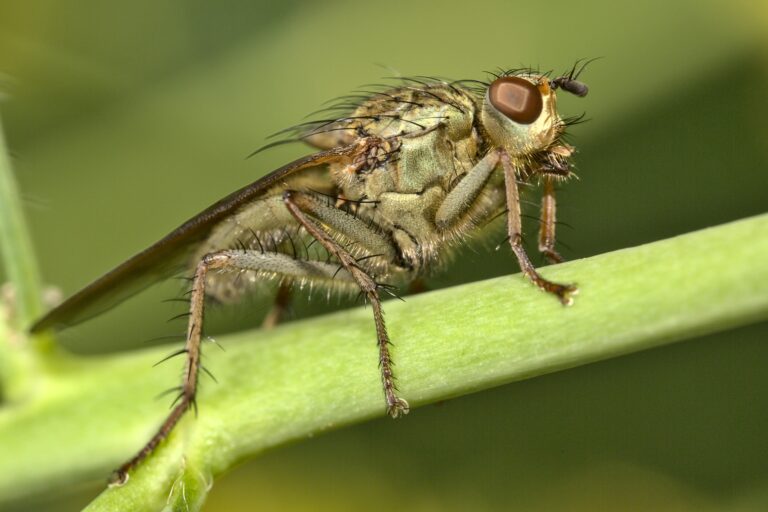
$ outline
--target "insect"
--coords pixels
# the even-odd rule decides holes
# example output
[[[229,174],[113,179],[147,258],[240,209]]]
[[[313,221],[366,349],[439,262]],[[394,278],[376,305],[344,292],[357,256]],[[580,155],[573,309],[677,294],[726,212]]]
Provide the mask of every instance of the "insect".
[[[576,120],[561,119],[556,106],[557,89],[585,97],[588,87],[577,79],[585,65],[576,64],[568,73],[554,78],[530,69],[503,70],[488,81],[407,78],[390,88],[344,98],[335,108],[348,109],[349,114],[311,122],[280,132],[290,141],[304,141],[320,151],[289,163],[217,202],[156,242],[73,295],[38,321],[31,331],[76,324],[110,308],[152,283],[192,269],[185,347],[178,352],[187,358],[177,401],[159,429],[141,450],[114,473],[112,483],[123,484],[131,471],[165,439],[187,410],[196,404],[206,297],[225,303],[238,300],[258,283],[269,280],[279,283],[278,303],[284,303],[291,286],[313,286],[335,291],[358,291],[372,307],[386,413],[395,418],[409,412],[409,405],[396,391],[380,295],[395,286],[410,283],[439,266],[446,253],[497,217],[506,216],[508,241],[526,278],[567,306],[578,289],[573,285],[551,282],[537,273],[522,244],[520,193],[521,186],[540,186],[542,193],[538,249],[551,262],[563,261],[555,248],[556,203],[555,184],[571,177],[570,159],[575,149],[563,141],[565,129]]]

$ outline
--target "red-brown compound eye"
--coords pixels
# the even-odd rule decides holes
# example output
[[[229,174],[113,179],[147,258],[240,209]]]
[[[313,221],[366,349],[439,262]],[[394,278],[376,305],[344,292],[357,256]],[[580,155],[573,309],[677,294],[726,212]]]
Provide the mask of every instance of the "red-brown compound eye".
[[[511,120],[521,124],[529,124],[534,122],[539,116],[543,108],[543,102],[541,94],[537,86],[522,78],[513,76],[507,76],[495,80],[490,86],[488,94],[491,104],[499,111]]]

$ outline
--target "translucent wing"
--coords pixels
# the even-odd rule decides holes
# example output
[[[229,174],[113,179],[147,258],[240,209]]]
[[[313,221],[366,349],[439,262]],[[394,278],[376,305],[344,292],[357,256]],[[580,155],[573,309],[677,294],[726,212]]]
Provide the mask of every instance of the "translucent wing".
[[[172,276],[188,266],[188,259],[198,243],[205,239],[214,227],[245,205],[258,198],[283,179],[297,172],[335,161],[353,154],[358,145],[353,144],[323,151],[295,160],[220,200],[184,223],[169,234],[148,248],[132,257],[76,293],[38,320],[31,328],[31,332],[38,332],[49,328],[71,326],[93,317],[113,307],[152,284]]]

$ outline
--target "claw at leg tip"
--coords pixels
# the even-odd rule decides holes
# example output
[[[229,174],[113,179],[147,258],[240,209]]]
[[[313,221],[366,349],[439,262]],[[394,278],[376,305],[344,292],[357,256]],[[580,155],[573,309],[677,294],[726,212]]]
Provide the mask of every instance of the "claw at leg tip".
[[[129,479],[128,473],[123,471],[117,470],[110,476],[108,483],[108,487],[110,488],[123,486]]]
[[[574,301],[573,297],[579,294],[579,289],[574,285],[569,285],[566,290],[561,297],[561,301],[564,306],[569,306],[573,305]]]
[[[407,401],[403,399],[398,398],[396,402],[387,407],[387,413],[391,418],[395,419],[408,414],[410,409],[410,407]]]

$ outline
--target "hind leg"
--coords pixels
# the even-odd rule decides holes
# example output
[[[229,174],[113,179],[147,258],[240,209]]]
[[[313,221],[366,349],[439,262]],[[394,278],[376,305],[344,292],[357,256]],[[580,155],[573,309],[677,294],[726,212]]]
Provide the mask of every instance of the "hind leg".
[[[186,355],[185,368],[174,407],[155,434],[136,455],[116,470],[109,481],[114,485],[120,485],[126,482],[130,472],[155,450],[160,443],[167,437],[189,408],[196,407],[196,397],[201,357],[201,347],[202,329],[204,317],[206,277],[210,271],[255,271],[277,276],[290,280],[303,280],[334,286],[355,286],[356,282],[349,273],[334,263],[300,260],[286,254],[273,252],[264,252],[253,250],[225,250],[205,255],[197,265],[192,282],[186,346],[179,352]]]

